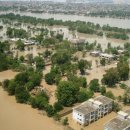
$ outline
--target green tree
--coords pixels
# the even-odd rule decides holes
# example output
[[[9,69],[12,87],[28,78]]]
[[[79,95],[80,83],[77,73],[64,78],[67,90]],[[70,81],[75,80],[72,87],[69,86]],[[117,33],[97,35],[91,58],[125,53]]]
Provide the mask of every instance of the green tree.
[[[81,60],[78,62],[78,66],[80,71],[82,75],[85,74],[85,70],[87,69],[87,61],[85,60]]]
[[[106,87],[102,86],[101,88],[100,86],[100,91],[102,95],[105,95],[106,93]]]
[[[71,74],[69,75],[67,76],[69,77],[67,77],[69,81],[73,81],[72,82],[77,84],[79,86],[85,88],[87,87],[87,82],[85,77],[78,77]]]
[[[48,101],[49,99],[47,95],[43,90],[42,92],[38,93],[35,97],[31,98],[31,104],[33,108],[37,108],[41,110],[45,109],[43,110],[45,110],[47,105],[48,105]]]
[[[33,82],[30,81],[26,83],[25,87],[28,91],[32,91],[30,90],[34,89],[35,86],[34,86]]]
[[[52,63],[55,64],[60,65],[68,63],[70,63],[71,56],[69,56],[71,55],[66,53],[66,52],[59,52],[55,53],[52,57]]]
[[[25,59],[24,56],[20,56],[19,60],[22,62],[24,62]]]
[[[2,87],[5,89],[3,90],[8,90],[8,88],[10,81],[7,79],[2,82]]]
[[[105,58],[103,58],[100,60],[100,64],[103,66],[107,65],[106,64],[106,62]]]
[[[25,88],[26,87],[21,86],[17,86],[15,89],[15,95],[17,102],[22,103],[27,103],[27,101],[28,101],[30,96],[28,92]]]
[[[117,65],[117,70],[119,74],[120,80],[123,80],[124,81],[129,79],[129,69],[130,71],[129,67],[129,63],[127,61],[121,60]]]
[[[110,91],[109,91],[107,92],[106,92],[105,96],[114,100],[115,98],[114,94]]]
[[[120,111],[121,109],[121,107],[118,103],[114,102],[113,103],[113,111],[116,112]]]
[[[123,102],[125,105],[129,105],[130,103],[130,88],[127,88],[123,96]]]
[[[42,78],[43,77],[42,72],[38,72],[36,71],[34,72],[29,74],[29,81],[33,83],[33,86],[39,86],[41,82]]]
[[[102,83],[109,86],[109,87],[113,87],[117,82],[118,84],[119,78],[118,72],[116,68],[112,68],[108,70],[107,70],[106,74],[103,75]]]
[[[40,71],[44,69],[45,67],[45,63],[43,59],[40,57],[38,56],[34,58],[35,66],[36,64],[36,69]]]
[[[25,48],[24,42],[23,44],[22,40],[18,40],[16,43],[17,49],[21,50],[19,51],[24,51],[24,46]]]
[[[79,92],[79,86],[78,86],[72,82],[70,81],[61,81],[58,86],[56,93],[57,98],[59,103],[60,103],[65,106],[70,106],[76,102],[77,100],[77,96]]]
[[[81,89],[78,95],[78,102],[83,102],[89,99],[90,97],[91,99],[94,93],[92,91],[88,90],[88,91],[85,89]]]
[[[54,110],[57,112],[61,111],[63,108],[64,107],[60,104],[62,103],[56,102],[54,104]]]
[[[67,116],[64,120],[63,118],[63,122],[62,122],[64,126],[69,125]]]
[[[94,92],[99,92],[100,90],[99,80],[98,79],[94,79],[90,81],[89,86],[90,90]]]
[[[81,87],[86,88],[87,86],[87,81],[85,77],[80,77],[79,79],[81,83]]]
[[[51,85],[55,83],[55,77],[54,73],[47,73],[45,76],[45,80],[47,83],[47,84]]]
[[[0,58],[2,61],[0,64],[0,71],[7,70],[8,68],[9,63],[6,55],[2,53],[0,53]]]
[[[31,65],[32,65],[33,61],[34,63],[33,55],[31,54],[29,54],[25,57],[27,57],[27,63]]]
[[[60,115],[56,113],[55,113],[53,117],[55,121],[60,121],[61,119]]]
[[[51,51],[47,50],[45,50],[44,55],[43,53],[44,58],[48,58],[51,54]]]
[[[20,85],[24,85],[28,82],[29,78],[28,73],[27,72],[23,72],[18,74],[15,76],[15,82]]]
[[[48,104],[46,107],[46,111],[49,118],[50,117],[54,116],[55,112],[54,108],[53,107],[53,106]]]
[[[10,80],[9,85],[7,90],[9,94],[10,95],[14,95],[15,93],[15,88],[17,87],[17,83],[13,80]]]

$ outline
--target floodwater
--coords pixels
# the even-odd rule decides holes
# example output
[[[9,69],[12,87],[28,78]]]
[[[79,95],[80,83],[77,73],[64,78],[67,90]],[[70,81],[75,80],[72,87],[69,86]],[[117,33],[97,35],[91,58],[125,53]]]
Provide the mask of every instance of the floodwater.
[[[15,97],[13,96],[8,96],[7,92],[4,91],[0,85],[0,130],[63,130],[63,127],[59,124],[55,122],[52,118],[48,118],[47,116],[42,114],[43,113],[35,109],[31,108],[31,106],[23,104],[16,103]],[[17,73],[9,70],[8,71],[0,72],[0,81],[2,81],[7,78],[8,79],[10,79],[14,77]]]
[[[74,15],[57,14],[42,13],[38,14],[39,13],[24,12],[14,12],[12,13],[23,15],[35,17],[40,18],[46,19],[51,18],[53,18],[57,20],[61,20],[66,21],[70,20],[72,21],[76,21],[78,20],[88,22],[92,22],[96,24],[97,24],[97,23],[101,25],[101,26],[104,25],[108,24],[113,27],[128,28],[130,28],[130,19],[125,19],[109,18],[93,17],[84,16]],[[9,11],[7,12],[0,12],[0,14],[7,13],[9,13]]]
[[[114,47],[120,46],[123,47],[124,45],[124,43],[129,42],[130,42],[130,40],[124,41],[126,40],[113,39],[107,38],[104,33],[103,37],[100,37],[95,35],[91,35],[75,32],[77,31],[69,31],[68,27],[62,26],[50,26],[52,27],[47,26],[45,27],[41,25],[37,25],[37,27],[34,27],[33,25],[29,24],[23,24],[19,27],[17,27],[13,25],[11,25],[11,27],[18,28],[22,28],[26,30],[28,33],[29,31],[30,36],[33,37],[36,35],[40,34],[40,30],[36,28],[46,28],[50,31],[48,32],[52,31],[56,33],[55,34],[59,33],[63,34],[64,38],[63,36],[64,40],[66,39],[70,40],[68,39],[72,39],[76,37],[77,38],[82,38],[89,42],[90,43],[92,43],[96,41],[97,43],[98,45],[98,43],[101,44],[102,49],[105,50],[107,48],[107,44],[110,43],[112,43],[110,44]],[[1,22],[0,21],[0,25],[3,25],[4,26],[3,30],[0,30],[1,34],[0,32],[0,36],[4,37],[3,38],[3,40],[7,40],[8,39],[6,35],[6,33],[7,27],[10,25],[5,25]],[[28,31],[28,26],[31,26],[31,27]],[[33,49],[33,51],[34,53],[36,49]],[[29,52],[27,51],[26,51],[27,53]]]

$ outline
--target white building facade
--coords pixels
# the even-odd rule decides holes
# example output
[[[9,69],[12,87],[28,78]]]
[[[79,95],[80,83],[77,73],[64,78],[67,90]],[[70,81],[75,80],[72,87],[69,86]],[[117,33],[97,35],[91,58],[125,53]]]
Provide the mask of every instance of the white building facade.
[[[89,100],[74,108],[73,109],[73,119],[78,123],[82,125],[89,125],[90,123],[95,121],[99,119],[112,111],[112,108],[113,100],[108,98],[104,96],[98,96],[97,98],[93,99],[89,99]]]

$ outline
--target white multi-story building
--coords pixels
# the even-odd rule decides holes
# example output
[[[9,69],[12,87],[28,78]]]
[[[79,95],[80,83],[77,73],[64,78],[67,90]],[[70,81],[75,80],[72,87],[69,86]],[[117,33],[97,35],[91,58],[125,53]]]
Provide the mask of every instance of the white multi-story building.
[[[89,99],[89,100],[74,108],[73,109],[73,119],[77,122],[82,125],[86,125],[90,124],[90,123],[95,121],[107,114],[112,111],[112,106],[113,100],[104,96],[99,96],[93,99]]]
[[[128,110],[124,112],[123,111],[119,111],[117,117],[116,117],[113,119],[109,121],[109,122],[104,125],[104,130],[130,130],[130,110]]]

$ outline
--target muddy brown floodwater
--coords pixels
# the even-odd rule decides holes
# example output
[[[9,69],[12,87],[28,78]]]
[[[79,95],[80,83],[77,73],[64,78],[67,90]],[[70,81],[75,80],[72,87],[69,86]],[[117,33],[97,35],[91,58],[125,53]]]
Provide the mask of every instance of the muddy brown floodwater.
[[[3,90],[1,86],[0,87],[0,130],[63,130],[63,127],[55,122],[52,118],[48,118],[46,115],[42,115],[41,112],[35,109],[31,108],[31,106],[23,104],[16,103],[15,97],[14,96],[10,96]],[[16,73],[9,70],[9,71],[0,72],[0,81],[1,81],[8,78],[13,78],[16,74]]]

